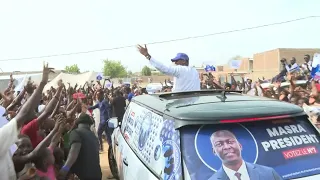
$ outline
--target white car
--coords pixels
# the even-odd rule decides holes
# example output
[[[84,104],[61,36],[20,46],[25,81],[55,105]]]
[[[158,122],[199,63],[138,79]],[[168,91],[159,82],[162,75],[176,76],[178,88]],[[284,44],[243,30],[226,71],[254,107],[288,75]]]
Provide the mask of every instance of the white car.
[[[245,173],[242,179],[261,180],[278,180],[285,179],[320,180],[320,143],[319,131],[311,123],[302,108],[292,104],[262,97],[242,95],[240,91],[214,90],[204,90],[202,91],[178,92],[161,94],[143,95],[135,97],[128,106],[121,125],[116,118],[108,120],[109,127],[115,128],[112,138],[112,144],[109,148],[109,163],[112,174],[119,180],[154,180],[158,179],[169,180],[213,180],[218,179],[225,180],[229,179],[225,169],[229,168],[241,167],[241,173]],[[229,176],[234,179],[233,174]]]

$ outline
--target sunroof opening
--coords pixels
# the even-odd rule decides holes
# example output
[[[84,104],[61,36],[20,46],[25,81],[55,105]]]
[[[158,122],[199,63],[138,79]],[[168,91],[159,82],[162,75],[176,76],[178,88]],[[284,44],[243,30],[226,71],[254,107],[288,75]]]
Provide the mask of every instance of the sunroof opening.
[[[236,90],[229,90],[220,89],[216,90],[206,90],[194,91],[176,92],[160,94],[159,97],[160,98],[169,100],[170,99],[176,99],[188,97],[200,96],[204,96],[213,95],[215,93],[223,93],[224,91],[224,95],[226,93],[237,93],[242,94],[242,91]]]

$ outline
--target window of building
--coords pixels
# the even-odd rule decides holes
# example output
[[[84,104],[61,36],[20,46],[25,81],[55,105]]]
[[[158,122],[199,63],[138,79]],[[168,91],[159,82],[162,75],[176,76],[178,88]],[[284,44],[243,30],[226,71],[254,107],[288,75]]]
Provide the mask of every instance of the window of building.
[[[253,60],[249,60],[249,71],[252,71],[253,69]]]

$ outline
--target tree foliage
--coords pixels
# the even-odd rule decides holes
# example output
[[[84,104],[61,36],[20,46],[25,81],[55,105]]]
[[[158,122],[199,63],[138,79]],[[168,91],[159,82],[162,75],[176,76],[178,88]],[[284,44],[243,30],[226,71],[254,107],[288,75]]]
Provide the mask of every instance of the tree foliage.
[[[103,70],[104,76],[109,76],[111,78],[122,78],[127,76],[127,72],[125,67],[122,65],[120,61],[110,60],[104,60],[104,65]]]
[[[234,60],[241,60],[242,58],[243,57],[239,55],[235,55],[237,56],[233,56],[232,59],[231,57],[229,61]]]
[[[72,64],[74,65],[68,66],[65,67],[65,71],[68,73],[80,73],[80,70],[77,64]]]
[[[133,77],[133,72],[129,70],[128,72],[127,70],[127,76],[131,77],[132,75]]]
[[[148,66],[144,66],[142,69],[141,74],[144,76],[151,76],[151,70]]]

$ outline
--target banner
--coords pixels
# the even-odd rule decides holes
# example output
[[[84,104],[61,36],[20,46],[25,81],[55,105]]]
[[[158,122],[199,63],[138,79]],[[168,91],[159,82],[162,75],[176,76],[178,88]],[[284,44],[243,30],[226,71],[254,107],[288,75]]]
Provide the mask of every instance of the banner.
[[[27,84],[28,80],[29,80],[27,75],[26,75],[22,78],[15,79],[18,81],[17,85],[14,90],[16,91],[14,92],[20,91],[20,92],[25,88],[23,87]]]
[[[320,153],[319,134],[309,121],[298,119],[282,119],[284,120],[264,121],[251,123],[231,124],[222,124],[182,127],[180,132],[181,136],[181,144],[182,156],[185,168],[185,180],[213,180],[218,179],[225,180],[234,178],[239,175],[243,179],[258,179],[262,180],[285,179],[292,179],[315,175],[320,173]]]
[[[243,60],[231,60],[229,63],[230,68],[233,69],[239,69],[241,65],[242,61]]]
[[[97,74],[96,79],[97,80],[99,81],[103,79],[103,75],[104,74],[101,73]]]
[[[203,69],[207,72],[212,72],[216,71],[216,68],[212,65],[205,65],[207,66]]]

